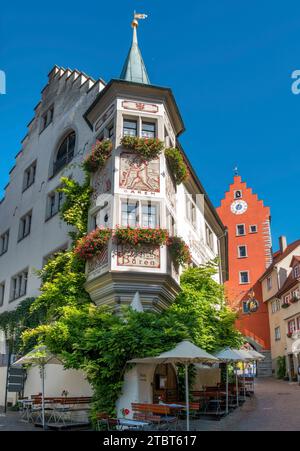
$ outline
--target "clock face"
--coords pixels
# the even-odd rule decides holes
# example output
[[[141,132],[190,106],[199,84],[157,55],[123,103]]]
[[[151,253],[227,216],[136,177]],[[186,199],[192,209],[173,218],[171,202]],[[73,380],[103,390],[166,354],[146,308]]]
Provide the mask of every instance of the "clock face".
[[[235,215],[240,215],[246,212],[248,208],[248,206],[246,202],[242,200],[238,200],[234,202],[233,202],[231,206],[231,209],[232,213],[237,214]]]

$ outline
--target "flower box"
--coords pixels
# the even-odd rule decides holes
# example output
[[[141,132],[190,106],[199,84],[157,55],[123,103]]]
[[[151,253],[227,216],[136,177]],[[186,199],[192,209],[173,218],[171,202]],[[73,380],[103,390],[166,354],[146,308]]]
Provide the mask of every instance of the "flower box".
[[[289,308],[291,304],[286,302],[282,303],[282,306],[280,306],[284,309],[285,309]]]
[[[138,154],[146,160],[150,161],[158,158],[162,151],[164,147],[164,143],[158,139],[141,138],[137,137],[128,136],[124,136],[121,141],[122,146],[129,150]]]
[[[145,244],[162,246],[167,243],[168,238],[168,234],[167,230],[158,228],[154,229],[144,228],[136,228],[130,227],[124,228],[118,227],[114,232],[114,236],[119,244],[128,244],[134,246],[145,245]]]
[[[171,173],[177,185],[179,185],[187,178],[188,174],[188,170],[183,158],[182,153],[176,148],[169,148],[165,150],[165,154],[166,158],[171,170]]]
[[[181,265],[186,265],[190,263],[191,261],[191,256],[189,248],[185,241],[179,237],[169,237],[167,244],[168,247],[170,251],[171,256],[176,267],[178,267]]]
[[[298,302],[299,301],[299,297],[295,296],[293,296],[290,302],[293,303],[293,304]]]
[[[87,260],[91,259],[101,253],[104,247],[108,242],[112,234],[111,229],[104,229],[98,228],[93,231],[87,235],[82,238],[78,241],[74,250],[75,254],[82,260]]]
[[[293,334],[294,333],[289,332],[288,334],[287,332],[287,337],[290,338],[292,338]]]
[[[97,141],[93,147],[91,152],[86,158],[83,163],[83,166],[86,171],[90,173],[94,173],[103,168],[106,162],[111,155],[112,151],[112,142],[109,140],[102,141]]]

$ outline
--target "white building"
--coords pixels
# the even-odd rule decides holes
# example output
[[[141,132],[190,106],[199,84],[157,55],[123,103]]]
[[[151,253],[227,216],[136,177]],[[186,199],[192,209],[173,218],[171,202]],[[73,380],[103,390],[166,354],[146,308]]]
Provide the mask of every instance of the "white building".
[[[107,85],[101,80],[95,81],[83,73],[55,66],[49,75],[49,82],[42,91],[42,99],[35,109],[35,115],[28,127],[28,133],[22,142],[22,148],[16,157],[16,164],[10,172],[10,180],[0,205],[0,313],[14,309],[23,299],[39,295],[40,280],[35,273],[54,252],[69,247],[68,228],[59,218],[58,212],[63,199],[56,191],[62,175],[69,175],[81,181],[83,174],[79,165],[97,139],[110,138],[113,143],[113,153],[105,168],[92,179],[94,189],[89,225],[91,231],[96,225],[114,227],[131,223],[165,228],[183,238],[190,247],[194,266],[219,256],[221,264],[218,279],[221,283],[227,278],[227,244],[226,231],[177,139],[185,128],[171,89],[151,85],[137,43],[135,21],[133,42],[120,79],[111,80]],[[103,254],[87,264],[87,290],[98,305],[105,303],[117,308],[121,305],[131,304],[133,300],[144,308],[158,311],[167,307],[174,299],[179,290],[179,277],[166,247],[140,251],[133,258],[127,250],[111,243]],[[152,161],[146,167],[119,144],[124,134],[157,138],[165,142],[166,147],[179,147],[189,168],[189,177],[183,184],[176,186],[163,152],[158,160]],[[67,371],[64,377],[64,388],[72,395],[80,383],[80,394],[89,393],[89,387],[82,388],[82,375]],[[133,401],[139,401],[139,381],[146,382],[137,372],[130,376],[135,382],[128,390]],[[6,379],[6,359],[2,358],[0,370],[0,405],[3,405]],[[62,386],[49,376],[48,395],[60,395]],[[36,375],[31,372],[24,391],[32,392]],[[35,392],[41,391],[37,386]]]

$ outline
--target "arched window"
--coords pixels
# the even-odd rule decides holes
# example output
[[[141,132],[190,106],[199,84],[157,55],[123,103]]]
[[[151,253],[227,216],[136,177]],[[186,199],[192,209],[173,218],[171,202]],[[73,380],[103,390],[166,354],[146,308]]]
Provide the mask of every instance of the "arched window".
[[[56,158],[54,162],[53,170],[53,174],[56,174],[58,172],[73,159],[76,139],[76,135],[74,131],[73,131],[68,134],[60,145],[60,146],[56,155]]]

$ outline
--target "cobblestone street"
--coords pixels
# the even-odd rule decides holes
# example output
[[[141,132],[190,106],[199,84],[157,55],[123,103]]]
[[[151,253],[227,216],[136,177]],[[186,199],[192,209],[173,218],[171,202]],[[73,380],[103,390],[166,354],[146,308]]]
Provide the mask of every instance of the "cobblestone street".
[[[248,400],[240,409],[236,410],[227,417],[220,421],[211,421],[203,420],[191,423],[192,429],[199,431],[300,431],[300,387],[295,383],[290,383],[273,379],[261,379],[256,382],[256,389],[255,396]],[[0,414],[0,431],[41,431],[41,429],[37,428],[30,424],[20,421],[20,415],[16,412],[8,412],[8,415]]]
[[[252,399],[248,399],[244,406],[230,414],[230,415],[219,422],[215,421],[201,421],[200,428],[198,422],[196,430],[207,431],[300,431],[300,388],[298,384],[281,381],[274,379],[261,379],[256,382],[255,396]]]

